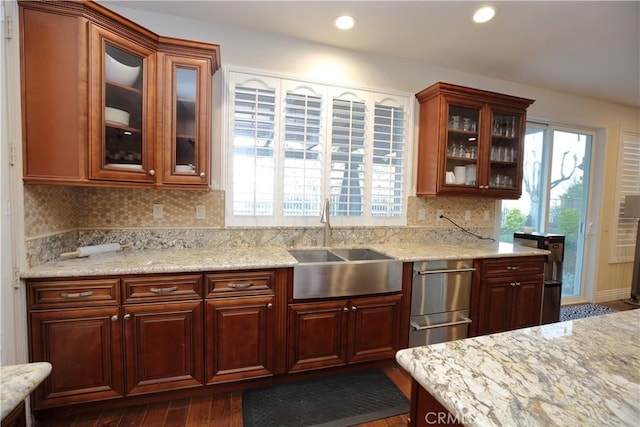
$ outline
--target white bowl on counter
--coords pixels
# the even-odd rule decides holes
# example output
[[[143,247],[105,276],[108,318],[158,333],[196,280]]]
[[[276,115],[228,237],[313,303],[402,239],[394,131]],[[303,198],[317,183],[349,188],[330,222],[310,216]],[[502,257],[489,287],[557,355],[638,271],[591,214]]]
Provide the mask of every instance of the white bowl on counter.
[[[136,81],[140,73],[141,66],[134,67],[123,64],[105,53],[105,60],[106,80],[131,87]]]
[[[105,107],[105,121],[116,123],[125,126],[129,126],[130,116],[128,112],[118,109],[111,107]]]

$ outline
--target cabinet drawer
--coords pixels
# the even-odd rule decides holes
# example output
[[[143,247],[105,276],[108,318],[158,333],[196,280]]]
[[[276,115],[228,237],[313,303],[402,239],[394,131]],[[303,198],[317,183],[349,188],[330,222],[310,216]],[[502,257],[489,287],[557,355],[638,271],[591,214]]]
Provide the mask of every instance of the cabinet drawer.
[[[157,301],[170,301],[198,299],[202,297],[202,275],[175,275],[170,276],[160,276],[146,277],[126,278],[122,279],[124,295],[123,297],[124,303],[131,303]]]
[[[48,281],[39,282],[28,281],[27,283],[29,298],[29,310],[39,309],[62,308],[97,306],[111,306],[120,304],[120,296],[119,279],[115,278],[106,278],[104,279],[72,280]]]
[[[207,274],[205,277],[207,294],[206,297],[214,297],[248,295],[273,294],[273,287],[275,270],[267,270],[265,271],[237,272],[231,273]]]
[[[507,258],[483,260],[482,263],[482,277],[503,276],[503,275],[540,274],[544,274],[544,257],[507,257]]]

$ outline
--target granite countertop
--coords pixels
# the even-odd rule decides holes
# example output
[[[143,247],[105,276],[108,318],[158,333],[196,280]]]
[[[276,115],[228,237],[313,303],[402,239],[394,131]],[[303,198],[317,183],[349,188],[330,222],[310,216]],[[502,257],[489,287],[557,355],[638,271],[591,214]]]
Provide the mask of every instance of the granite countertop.
[[[402,350],[396,354],[397,361],[421,385],[465,425],[478,426],[636,426],[640,417],[640,310],[632,310],[600,316],[551,324],[490,335]]]
[[[297,260],[287,252],[287,247],[256,247],[221,248],[209,249],[155,249],[135,250],[127,249],[113,253],[97,255],[81,258],[61,259],[27,269],[21,272],[21,278],[44,278],[110,275],[145,274],[271,268],[291,267],[297,264]],[[365,245],[359,246],[377,250],[401,261],[483,258],[497,256],[524,256],[549,254],[548,251],[513,244],[493,243],[436,244],[393,244]]]
[[[51,373],[52,366],[49,362],[37,362],[24,364],[0,366],[0,419],[3,419],[21,402]]]

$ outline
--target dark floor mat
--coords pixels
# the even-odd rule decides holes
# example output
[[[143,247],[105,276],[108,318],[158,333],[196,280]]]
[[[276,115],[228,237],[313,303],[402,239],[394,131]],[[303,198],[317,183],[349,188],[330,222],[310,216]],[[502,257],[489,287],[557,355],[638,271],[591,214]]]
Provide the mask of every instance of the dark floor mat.
[[[409,412],[408,400],[389,378],[381,370],[369,370],[364,372],[321,378],[300,382],[247,390],[243,394],[242,399],[244,427],[257,427],[276,426],[280,427],[335,426],[348,426]]]

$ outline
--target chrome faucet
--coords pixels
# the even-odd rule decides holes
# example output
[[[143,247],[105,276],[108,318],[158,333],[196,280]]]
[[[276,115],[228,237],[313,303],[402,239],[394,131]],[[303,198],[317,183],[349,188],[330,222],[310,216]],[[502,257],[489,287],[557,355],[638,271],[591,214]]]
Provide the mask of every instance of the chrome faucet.
[[[325,201],[320,220],[320,222],[325,224],[324,231],[324,239],[323,246],[326,247],[330,246],[331,234],[330,215],[329,211],[330,207],[328,197]]]

